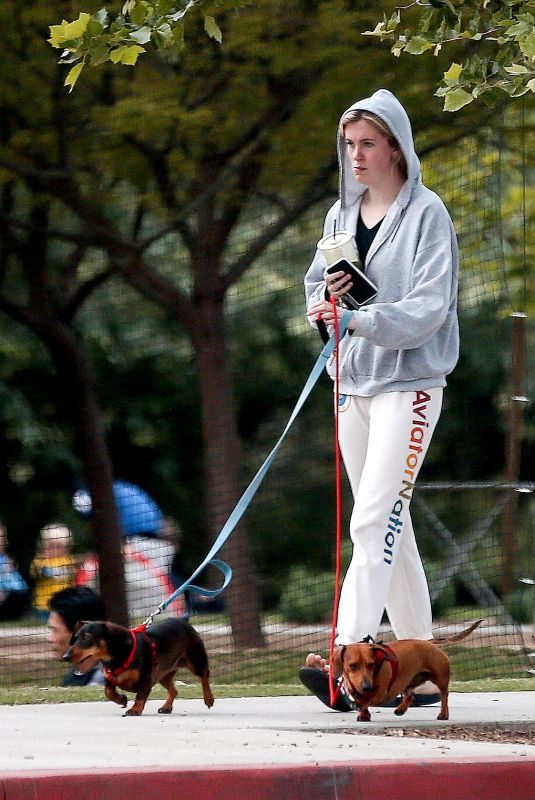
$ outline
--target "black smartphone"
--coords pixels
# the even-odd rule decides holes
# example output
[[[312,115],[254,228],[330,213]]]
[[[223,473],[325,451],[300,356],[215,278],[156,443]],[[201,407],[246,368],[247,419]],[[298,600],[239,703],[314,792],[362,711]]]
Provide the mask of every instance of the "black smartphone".
[[[353,264],[345,258],[341,258],[328,267],[326,271],[330,274],[341,271],[351,276],[352,286],[347,293],[342,298],[342,302],[346,303],[353,308],[357,308],[367,303],[377,295],[378,289],[376,285],[359,269]]]

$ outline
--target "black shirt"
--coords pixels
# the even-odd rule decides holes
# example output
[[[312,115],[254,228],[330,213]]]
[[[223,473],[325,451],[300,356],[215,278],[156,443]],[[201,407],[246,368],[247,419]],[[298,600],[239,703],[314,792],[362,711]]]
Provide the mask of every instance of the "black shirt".
[[[376,225],[371,228],[367,228],[359,211],[356,234],[356,242],[359,255],[362,265],[365,265],[368,252],[371,245],[383,220],[380,220]]]

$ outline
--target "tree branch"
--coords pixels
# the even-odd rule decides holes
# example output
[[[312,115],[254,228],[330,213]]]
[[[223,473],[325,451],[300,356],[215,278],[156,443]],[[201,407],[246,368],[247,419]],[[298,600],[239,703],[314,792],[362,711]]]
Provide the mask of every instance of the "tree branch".
[[[236,260],[223,278],[223,282],[226,289],[236,283],[251,265],[280,234],[294,221],[299,218],[306,211],[333,194],[329,187],[329,180],[336,169],[338,159],[334,157],[331,161],[325,164],[310,181],[298,200],[289,206],[284,206],[287,210],[276,222],[264,231],[253,241],[244,255]]]

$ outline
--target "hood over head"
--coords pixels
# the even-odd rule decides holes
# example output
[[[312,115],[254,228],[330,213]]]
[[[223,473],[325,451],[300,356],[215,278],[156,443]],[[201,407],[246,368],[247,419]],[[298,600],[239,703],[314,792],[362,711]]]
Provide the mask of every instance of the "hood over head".
[[[400,193],[398,200],[404,205],[403,198],[408,197],[414,184],[421,181],[420,162],[415,150],[410,120],[403,106],[391,91],[381,88],[369,97],[358,101],[348,108],[341,116],[340,120],[350,111],[358,110],[369,111],[382,119],[392,132],[402,151],[407,164],[408,178]],[[352,205],[366,189],[365,185],[359,183],[354,177],[346,147],[344,137],[338,129],[339,193],[342,209]]]

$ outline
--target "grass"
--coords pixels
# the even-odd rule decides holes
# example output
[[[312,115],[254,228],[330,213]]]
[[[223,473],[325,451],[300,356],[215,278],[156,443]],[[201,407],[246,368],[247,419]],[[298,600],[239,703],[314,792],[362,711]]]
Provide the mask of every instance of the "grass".
[[[463,681],[452,681],[450,685],[450,691],[454,692],[467,693],[484,692],[482,693],[507,692],[535,691],[535,678],[527,676],[525,677],[496,679],[488,678],[479,680]]]
[[[250,650],[230,652],[210,652],[210,665],[213,682],[228,687],[243,686],[268,687],[294,687],[298,684],[297,677],[298,671],[303,662],[303,651],[293,649],[264,650]],[[497,647],[484,647],[470,648],[459,646],[450,646],[448,652],[452,666],[452,680],[460,683],[522,678],[526,675],[527,660],[524,653]],[[38,687],[58,687],[65,670],[64,665],[50,661],[36,660],[31,664],[27,659],[22,670],[20,662],[10,662],[4,658],[0,663],[0,697],[4,691],[10,693],[17,689],[31,686]],[[191,678],[187,670],[180,670],[177,678],[189,682]]]
[[[104,696],[103,689],[99,687],[68,688],[54,687],[19,686],[10,689],[0,686],[0,705],[53,704],[80,702],[108,702]],[[300,684],[273,684],[235,683],[233,684],[213,684],[212,686],[216,699],[231,698],[286,696],[306,696],[309,692]],[[502,692],[535,691],[535,679],[526,677],[494,680],[488,679],[469,681],[453,681],[449,689],[453,692]],[[177,686],[179,694],[177,699],[202,699],[200,685],[195,682]],[[166,691],[158,685],[151,694],[151,699],[163,699]]]
[[[298,681],[298,671],[307,648],[296,640],[293,647],[228,652],[213,648],[209,654],[214,692],[218,698],[265,696],[306,695],[307,691]],[[13,658],[8,651],[0,656],[0,704],[7,705],[96,701],[106,702],[100,687],[64,688],[59,687],[65,666],[36,653],[22,659],[13,650]],[[527,655],[518,649],[493,646],[476,647],[450,646],[447,651],[452,663],[452,692],[486,692],[535,691],[535,678],[527,676]],[[179,679],[187,681],[186,685],[178,685],[179,697],[189,699],[202,697],[200,687],[185,669],[178,674]],[[196,615],[194,623],[217,621],[221,623],[225,618],[224,615]],[[163,688],[155,687],[152,697],[161,699],[164,695]]]
[[[456,646],[449,646],[447,651],[451,664],[452,678],[457,681],[468,682],[476,680],[491,679],[496,676],[507,677],[522,677],[526,671],[526,655],[521,651],[495,647],[478,647],[472,648]]]

